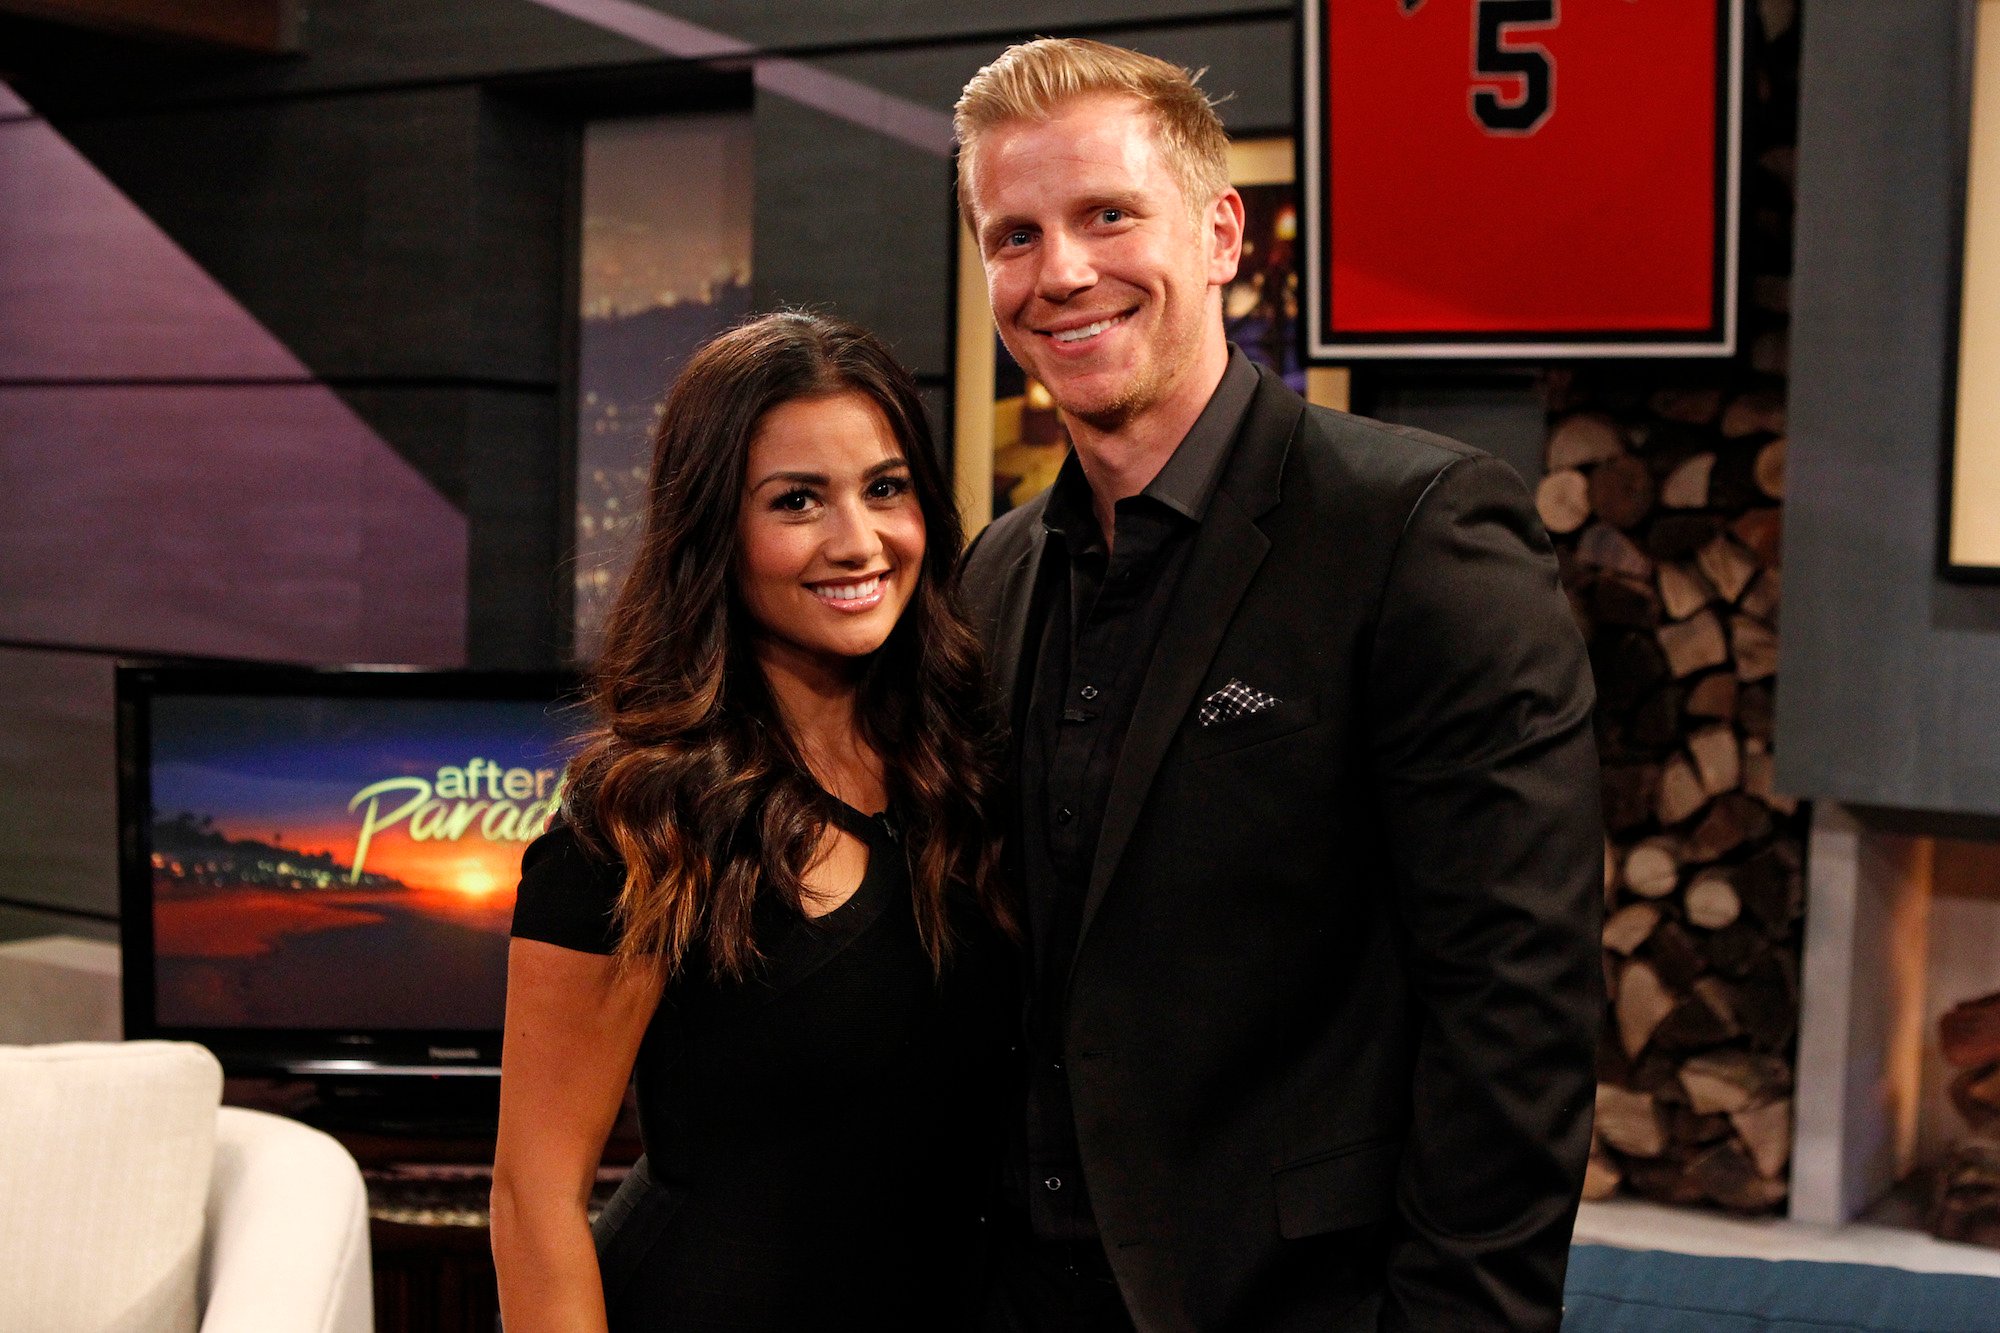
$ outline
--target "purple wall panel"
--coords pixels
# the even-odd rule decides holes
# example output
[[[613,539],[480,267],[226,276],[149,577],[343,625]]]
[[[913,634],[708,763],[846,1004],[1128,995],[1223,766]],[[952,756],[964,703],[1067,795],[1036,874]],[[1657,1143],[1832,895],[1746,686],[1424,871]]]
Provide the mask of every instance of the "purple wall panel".
[[[461,663],[464,657],[465,523],[463,517],[364,427],[330,390],[316,385],[277,386],[0,388],[0,637],[26,641],[291,660]]]
[[[459,664],[465,660],[467,521],[265,328],[42,120],[0,118],[0,640],[288,660]]]
[[[284,346],[47,124],[33,119],[0,122],[0,312],[0,378],[310,378],[309,372]]]

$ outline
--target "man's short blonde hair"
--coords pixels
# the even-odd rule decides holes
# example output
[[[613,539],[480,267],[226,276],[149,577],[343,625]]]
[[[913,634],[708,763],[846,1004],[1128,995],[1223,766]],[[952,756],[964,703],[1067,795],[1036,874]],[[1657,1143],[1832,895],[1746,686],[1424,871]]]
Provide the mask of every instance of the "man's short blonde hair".
[[[1200,74],[1161,59],[1087,39],[1040,39],[1012,46],[971,78],[954,108],[954,127],[959,146],[959,206],[969,225],[974,222],[970,191],[973,159],[982,134],[1013,120],[1050,120],[1068,101],[1092,95],[1129,95],[1139,100],[1151,115],[1159,147],[1175,175],[1191,211],[1198,213],[1228,189],[1228,137],[1208,97],[1196,86]]]

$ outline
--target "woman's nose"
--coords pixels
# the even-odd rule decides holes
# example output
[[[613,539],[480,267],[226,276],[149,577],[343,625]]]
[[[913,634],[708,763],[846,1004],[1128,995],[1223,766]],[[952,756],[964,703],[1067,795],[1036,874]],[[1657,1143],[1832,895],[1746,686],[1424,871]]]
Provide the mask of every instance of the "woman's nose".
[[[836,507],[823,550],[827,559],[839,564],[860,565],[873,561],[883,550],[883,542],[872,511],[863,503],[857,500]]]

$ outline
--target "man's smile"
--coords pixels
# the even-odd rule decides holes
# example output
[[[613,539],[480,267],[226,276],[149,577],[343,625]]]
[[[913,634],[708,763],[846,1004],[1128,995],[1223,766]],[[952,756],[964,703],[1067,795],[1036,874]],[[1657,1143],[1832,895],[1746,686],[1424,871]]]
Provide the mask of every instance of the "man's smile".
[[[1128,310],[1081,324],[1072,324],[1066,327],[1038,329],[1038,333],[1062,347],[1073,347],[1093,340],[1129,319],[1135,311]]]

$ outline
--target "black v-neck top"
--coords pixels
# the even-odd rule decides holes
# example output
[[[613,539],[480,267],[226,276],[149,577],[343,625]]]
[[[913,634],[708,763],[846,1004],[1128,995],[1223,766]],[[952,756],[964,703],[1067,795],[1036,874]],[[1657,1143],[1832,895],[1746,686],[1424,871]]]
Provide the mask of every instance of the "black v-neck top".
[[[665,987],[633,1069],[648,1171],[662,1199],[636,1221],[647,1234],[607,1248],[601,1261],[614,1331],[652,1328],[817,1329],[954,1326],[995,1175],[1002,1137],[1008,1009],[998,942],[969,920],[957,922],[960,943],[943,978],[937,977],[915,929],[907,857],[890,824],[836,803],[830,816],[869,847],[868,867],[851,898],[821,917],[807,917],[773,898],[758,905],[754,920],[765,963],[744,981],[715,981],[697,960]],[[611,911],[624,879],[621,867],[593,859],[569,830],[558,828],[529,846],[516,906],[513,934],[587,952],[610,952],[617,943]]]

